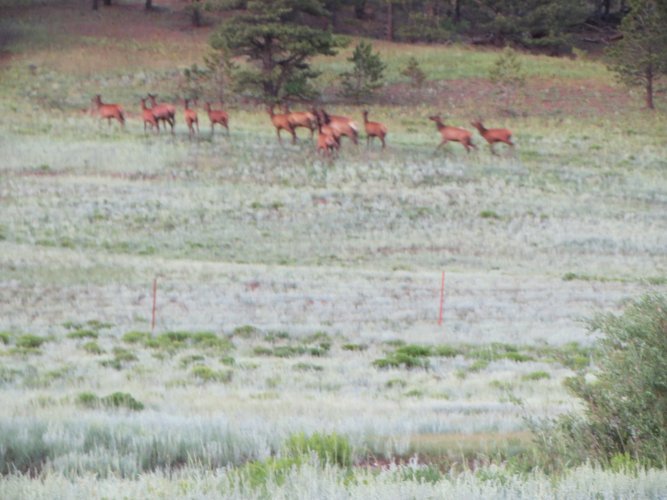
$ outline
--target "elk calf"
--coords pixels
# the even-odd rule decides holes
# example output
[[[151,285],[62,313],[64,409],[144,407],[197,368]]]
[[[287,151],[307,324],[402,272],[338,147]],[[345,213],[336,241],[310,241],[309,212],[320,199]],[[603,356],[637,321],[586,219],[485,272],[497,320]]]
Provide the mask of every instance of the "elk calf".
[[[185,120],[189,130],[189,136],[191,139],[195,132],[195,125],[196,127],[197,134],[199,134],[199,130],[198,117],[197,112],[189,107],[190,99],[184,99],[184,112]],[[196,106],[196,98],[194,102]]]
[[[95,110],[100,117],[100,119],[107,119],[109,126],[112,119],[116,119],[124,129],[125,120],[124,111],[120,105],[116,104],[103,103],[100,94],[97,94],[91,101],[95,108]]]
[[[282,144],[282,140],[280,132],[284,130],[288,132],[292,135],[292,144],[296,144],[296,136],[295,131],[293,126],[290,122],[287,114],[275,114],[272,106],[267,106],[267,111],[270,117],[272,123],[276,130],[277,135],[280,143]]]
[[[170,125],[172,134],[174,133],[175,119],[175,108],[173,105],[166,103],[157,103],[156,99],[157,95],[151,94],[149,92],[148,97],[151,102],[151,109],[155,117],[158,121],[162,120],[164,123],[162,124],[166,126],[166,122]]]
[[[147,125],[149,125],[152,131],[155,127],[155,132],[158,133],[160,132],[159,124],[154,114],[152,109],[146,106],[146,99],[142,97],[141,102],[142,116],[144,128],[144,132],[147,133]]]

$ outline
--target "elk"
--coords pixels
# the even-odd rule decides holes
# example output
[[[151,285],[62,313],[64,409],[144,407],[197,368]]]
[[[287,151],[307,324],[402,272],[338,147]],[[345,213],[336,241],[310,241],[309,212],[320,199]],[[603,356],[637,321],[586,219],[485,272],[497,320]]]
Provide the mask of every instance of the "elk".
[[[210,121],[211,127],[211,136],[213,136],[214,130],[214,126],[216,123],[220,125],[226,129],[228,136],[229,134],[228,120],[229,121],[228,113],[223,110],[216,110],[212,109],[210,102],[205,102],[205,109],[208,115]]]
[[[371,139],[376,137],[380,139],[382,143],[382,148],[385,149],[385,138],[388,131],[387,127],[383,124],[378,122],[374,122],[368,121],[368,110],[363,110],[362,114],[363,114],[364,125],[367,137],[367,146],[369,146]]]
[[[197,134],[199,134],[199,126],[197,112],[189,107],[190,99],[184,99],[184,112],[185,120],[189,130],[189,135],[191,139],[194,134],[196,125]],[[193,99],[195,106],[198,100]]]
[[[310,130],[312,140],[314,135],[314,131],[318,129],[317,118],[312,112],[290,112],[288,104],[283,104],[283,111],[287,116],[288,121],[296,133],[296,129],[300,127]]]
[[[318,132],[332,137],[337,144],[337,150],[340,146],[341,140],[341,134],[339,129],[333,128],[329,125],[327,120],[328,116],[324,110],[317,110],[313,107],[311,112],[315,115],[317,123],[318,128]]]
[[[91,101],[95,107],[95,111],[97,112],[101,119],[107,119],[109,126],[112,119],[116,119],[124,129],[125,120],[124,111],[120,105],[116,104],[103,103],[100,94],[97,94]]]
[[[321,109],[321,113],[324,118],[324,122],[333,129],[338,131],[338,136],[345,136],[351,139],[354,144],[358,144],[358,129],[356,124],[349,118],[342,116],[330,115],[323,109]]]
[[[175,117],[175,108],[173,105],[166,103],[157,103],[156,99],[157,95],[151,94],[149,92],[148,97],[151,102],[151,109],[155,117],[158,121],[162,120],[166,129],[166,122],[170,125],[172,134],[174,133]]]
[[[318,153],[321,153],[325,156],[330,156],[334,151],[338,151],[340,147],[340,136],[336,137],[333,130],[328,125],[324,125],[319,114],[315,114],[316,118],[316,122],[318,130],[317,147],[316,149]]]
[[[293,126],[290,122],[287,114],[275,114],[272,106],[267,106],[267,111],[270,117],[272,123],[276,130],[277,135],[280,143],[282,144],[282,140],[280,132],[281,130],[285,130],[292,135],[292,144],[295,144],[296,140],[296,134]]]
[[[144,132],[147,133],[147,125],[149,125],[151,130],[155,127],[156,134],[160,132],[159,124],[154,114],[152,109],[146,106],[146,98],[141,98],[141,104],[142,116],[144,128]]]
[[[476,147],[472,142],[472,133],[464,129],[446,125],[442,121],[440,115],[429,116],[429,119],[435,122],[438,130],[442,136],[442,140],[436,148],[436,150],[450,141],[460,143],[465,147],[467,152]]]
[[[488,143],[492,154],[496,155],[492,145],[500,142],[508,145],[513,148],[514,144],[511,140],[512,134],[510,130],[504,128],[500,129],[488,129],[484,127],[480,119],[471,122],[471,125],[475,127],[479,132],[480,134]]]

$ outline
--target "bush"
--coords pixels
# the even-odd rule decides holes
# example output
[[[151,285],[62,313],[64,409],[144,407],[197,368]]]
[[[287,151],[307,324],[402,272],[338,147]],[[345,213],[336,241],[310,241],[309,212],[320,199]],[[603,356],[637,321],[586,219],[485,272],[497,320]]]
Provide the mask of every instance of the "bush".
[[[225,370],[217,371],[205,365],[197,365],[192,368],[192,375],[203,382],[215,382],[226,383],[231,382],[233,374],[232,370]]]
[[[122,392],[116,392],[100,399],[100,403],[107,408],[126,408],[133,411],[139,411],[144,409],[144,405],[133,397],[131,394]]]
[[[78,329],[67,334],[67,338],[78,339],[90,338],[94,339],[98,337],[98,332],[90,329]]]
[[[310,436],[306,436],[303,432],[290,436],[287,441],[284,448],[285,454],[289,457],[298,458],[315,454],[318,458],[321,464],[337,465],[341,467],[348,467],[352,465],[352,448],[346,437],[334,433],[330,434],[323,434],[315,433]]]
[[[0,342],[5,345],[8,345],[10,341],[11,335],[9,332],[3,332],[5,331],[1,332],[0,333]]]
[[[18,337],[16,341],[16,347],[22,349],[38,349],[44,343],[49,339],[42,337],[34,335],[23,335]]]
[[[555,466],[593,460],[609,466],[619,460],[615,457],[627,455],[644,466],[666,467],[667,463],[667,296],[646,295],[628,306],[621,316],[606,314],[596,317],[590,324],[590,329],[603,334],[597,342],[598,352],[593,382],[581,372],[567,381],[567,388],[584,403],[584,414],[567,414],[553,420],[533,423],[544,449],[557,460],[549,464]]]
[[[355,49],[352,56],[347,60],[353,64],[353,70],[341,74],[342,82],[342,95],[351,98],[358,103],[368,100],[372,96],[373,92],[383,85],[384,73],[386,65],[382,60],[379,53],[373,53],[371,44],[361,40]]]

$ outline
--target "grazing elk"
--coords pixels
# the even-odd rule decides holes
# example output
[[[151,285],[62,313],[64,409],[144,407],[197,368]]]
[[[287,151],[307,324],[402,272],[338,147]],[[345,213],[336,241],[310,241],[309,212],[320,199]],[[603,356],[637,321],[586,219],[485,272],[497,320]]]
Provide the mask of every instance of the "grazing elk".
[[[440,115],[429,116],[429,119],[435,122],[438,130],[440,132],[442,139],[440,143],[436,148],[436,150],[450,141],[461,143],[465,148],[467,152],[476,147],[472,142],[472,133],[464,129],[446,125],[444,124]]]
[[[336,137],[333,130],[329,126],[324,124],[319,114],[315,114],[318,131],[318,134],[316,151],[330,158],[333,152],[337,152],[340,147],[340,136]]]
[[[144,132],[147,133],[147,124],[152,131],[155,127],[155,132],[158,133],[160,132],[159,124],[154,114],[152,109],[146,106],[146,98],[141,98],[141,104],[142,116],[144,128]]]
[[[314,131],[318,129],[317,119],[315,115],[311,112],[306,111],[302,112],[290,112],[288,104],[283,104],[283,111],[287,116],[288,121],[296,133],[296,128],[305,128],[309,130],[311,134],[311,141],[314,135]]]
[[[216,110],[212,109],[210,102],[205,102],[205,109],[208,115],[210,121],[211,127],[211,136],[213,136],[214,130],[214,125],[218,124],[225,128],[228,136],[229,136],[229,129],[228,125],[229,119],[228,113],[223,110]]]
[[[347,136],[356,146],[358,143],[358,127],[350,118],[336,115],[330,115],[323,109],[321,109],[321,113],[324,119],[324,123],[328,125],[333,129],[337,131],[339,136]]]
[[[376,137],[380,139],[382,143],[382,148],[384,149],[386,145],[385,140],[388,130],[384,124],[378,122],[374,122],[368,121],[368,113],[367,109],[362,111],[363,117],[365,130],[367,137],[367,146],[369,146],[371,139]]]
[[[158,121],[162,120],[166,129],[166,122],[170,125],[172,134],[174,133],[175,117],[175,108],[173,105],[166,103],[157,103],[156,99],[157,95],[151,94],[149,92],[148,97],[151,102],[151,108],[155,117]]]
[[[512,135],[510,130],[502,128],[503,129],[486,129],[483,125],[480,119],[471,122],[471,125],[478,129],[480,134],[488,143],[492,154],[496,155],[493,146],[496,143],[504,143],[513,148],[515,144],[511,141]]]
[[[100,94],[97,94],[91,101],[95,108],[95,112],[99,115],[100,119],[107,119],[109,126],[112,119],[116,119],[124,129],[125,117],[123,109],[120,105],[116,104],[103,103]]]
[[[199,128],[198,117],[197,112],[189,107],[190,99],[184,99],[184,115],[186,123],[188,127],[189,132],[189,136],[191,139],[195,132],[195,125],[197,134],[199,134]],[[197,101],[195,98],[193,101],[196,106]]]
[[[267,106],[267,111],[270,117],[272,123],[276,130],[277,135],[280,143],[282,144],[282,140],[280,132],[281,130],[285,130],[292,135],[292,144],[296,144],[296,134],[293,126],[290,122],[287,114],[275,114],[274,111],[273,106]]]

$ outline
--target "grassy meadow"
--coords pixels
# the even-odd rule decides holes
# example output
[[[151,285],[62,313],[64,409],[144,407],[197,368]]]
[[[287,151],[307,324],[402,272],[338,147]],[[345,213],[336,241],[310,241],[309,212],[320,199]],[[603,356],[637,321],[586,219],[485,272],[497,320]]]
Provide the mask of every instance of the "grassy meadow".
[[[574,60],[520,55],[528,79],[508,114],[487,75],[499,52],[464,47],[375,44],[388,64],[387,82],[369,108],[371,117],[389,126],[388,149],[345,142],[337,160],[318,158],[306,133],[299,131],[299,143],[279,145],[263,107],[235,102],[229,104],[231,134],[211,133],[205,111],[199,110],[201,135],[190,141],[179,103],[175,136],[144,134],[138,100],[150,91],[176,103],[181,70],[203,59],[211,27],[193,30],[174,4],[149,14],[129,2],[95,12],[78,3],[2,3],[0,58],[0,416],[0,498],[665,498],[667,473],[663,470],[602,469],[590,463],[553,476],[534,467],[536,450],[525,417],[551,417],[578,407],[562,383],[577,370],[595,370],[595,354],[585,321],[598,311],[620,311],[625,301],[647,291],[667,291],[667,153],[664,137],[667,101],[660,95],[654,115],[641,110],[641,97],[616,84],[604,64],[581,53]],[[436,112],[464,128],[475,118],[513,130],[516,147],[493,156],[475,131],[477,150],[468,155],[457,143],[435,152],[440,137],[428,116]],[[335,96],[336,75],[345,69],[352,45],[333,58],[316,60],[326,108],[360,118],[362,108],[345,103]],[[87,113],[92,95],[123,105],[129,117],[124,131]],[[411,55],[418,59],[429,80],[417,90],[400,73]],[[443,324],[438,324],[442,270],[445,274]],[[156,326],[151,332],[154,279],[157,283]]]

